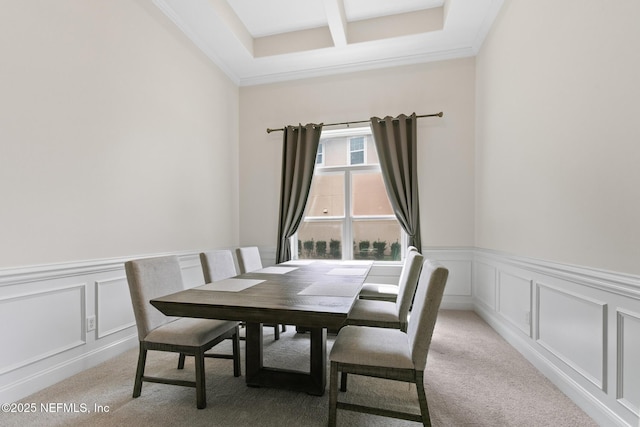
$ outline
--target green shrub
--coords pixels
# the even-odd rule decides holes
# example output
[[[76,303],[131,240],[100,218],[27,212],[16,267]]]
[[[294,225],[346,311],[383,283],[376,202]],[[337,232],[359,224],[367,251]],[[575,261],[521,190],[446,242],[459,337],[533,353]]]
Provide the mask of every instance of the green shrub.
[[[375,254],[374,254],[376,259],[380,260],[384,258],[384,253],[386,249],[387,243],[384,241],[377,241],[372,243],[375,250]]]
[[[329,247],[330,257],[333,259],[341,259],[341,243],[339,240],[331,239],[329,243]]]
[[[321,258],[325,258],[326,256],[327,242],[325,241],[318,241],[315,243],[316,253],[317,257]]]
[[[360,257],[366,259],[369,257],[369,253],[370,241],[366,240],[364,240],[359,242],[359,247]]]
[[[311,258],[313,251],[314,247],[314,243],[313,239],[311,240],[304,241],[303,245],[306,255],[307,258]]]

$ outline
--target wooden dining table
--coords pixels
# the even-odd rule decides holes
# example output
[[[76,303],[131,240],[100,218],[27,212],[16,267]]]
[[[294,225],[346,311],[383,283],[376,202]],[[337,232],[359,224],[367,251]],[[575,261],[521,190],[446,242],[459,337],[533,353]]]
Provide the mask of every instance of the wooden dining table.
[[[173,316],[246,321],[246,382],[248,386],[284,388],[301,391],[320,396],[324,394],[326,383],[326,350],[327,330],[338,330],[343,324],[371,267],[371,261],[349,261],[297,260],[291,261],[189,289],[151,300],[151,304],[166,315]],[[306,372],[264,366],[262,324],[282,324],[295,325],[300,330],[310,331],[310,370]]]

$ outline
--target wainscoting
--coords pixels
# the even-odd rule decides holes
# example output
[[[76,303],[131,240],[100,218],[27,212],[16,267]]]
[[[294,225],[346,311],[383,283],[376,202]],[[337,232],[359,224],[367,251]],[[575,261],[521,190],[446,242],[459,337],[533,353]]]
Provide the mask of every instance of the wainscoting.
[[[640,314],[640,277],[557,264],[472,248],[431,248],[422,250],[426,257],[439,260],[451,271],[442,307],[448,309],[469,309],[474,310],[566,394],[602,426],[637,426],[640,413]],[[125,258],[0,270],[0,339],[4,345],[0,357],[0,403],[12,402],[137,346],[137,335],[123,265]],[[190,287],[203,283],[198,253],[179,253],[185,283]],[[396,283],[401,267],[391,263],[379,263],[372,268],[368,281]],[[260,247],[264,265],[272,265],[275,258],[275,248]]]
[[[71,263],[15,269],[0,270],[0,340],[3,348],[0,354],[0,403],[13,402],[61,380],[104,361],[138,345],[137,332],[124,269],[125,258],[79,263]],[[179,254],[185,282],[189,287],[204,283],[198,254]]]
[[[484,250],[475,250],[472,284],[475,311],[556,385],[602,426],[637,426],[640,413],[640,286],[640,277],[516,257]]]

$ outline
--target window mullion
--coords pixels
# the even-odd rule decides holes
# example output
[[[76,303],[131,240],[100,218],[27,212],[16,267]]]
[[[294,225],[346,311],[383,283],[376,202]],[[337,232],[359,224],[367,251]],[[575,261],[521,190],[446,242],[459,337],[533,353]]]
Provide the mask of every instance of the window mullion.
[[[352,214],[352,197],[351,176],[351,172],[346,169],[344,173],[345,197],[345,215],[344,226],[343,259],[353,259],[353,249]]]

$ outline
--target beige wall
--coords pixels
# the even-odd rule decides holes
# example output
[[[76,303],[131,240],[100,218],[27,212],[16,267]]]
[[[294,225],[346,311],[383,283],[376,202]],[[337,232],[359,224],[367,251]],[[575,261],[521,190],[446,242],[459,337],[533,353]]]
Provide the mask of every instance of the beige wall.
[[[19,1],[3,2],[0,18],[0,267],[18,266],[226,246],[237,244],[237,188],[238,88],[194,48],[149,1],[103,1],[67,0],[52,2]]]
[[[639,141],[640,58],[636,54],[640,29],[634,22],[640,11],[637,1],[533,2],[507,1],[478,57],[249,87],[237,88],[147,0],[95,2],[65,0],[61,2],[7,2],[0,17],[0,196],[0,268],[246,244],[275,246],[280,176],[281,132],[265,133],[265,128],[308,122],[338,122],[391,114],[445,112],[444,118],[419,119],[420,177],[424,246],[476,246],[535,258],[638,274],[640,248]]]
[[[291,124],[314,122],[328,123],[367,119],[371,116],[395,115],[414,112],[424,114],[444,111],[444,118],[424,118],[418,120],[419,171],[423,241],[424,246],[473,246],[473,178],[475,89],[474,85],[475,65],[474,59],[470,58],[303,80],[267,85],[244,87],[240,89],[240,113],[242,124],[240,130],[240,239],[242,244],[276,246],[282,140],[282,132],[266,133],[265,129]]]
[[[640,119],[640,57],[637,53],[640,48],[640,3],[632,0],[609,2],[597,0],[556,2],[551,0],[535,1],[514,0],[506,2],[477,59],[476,246],[535,258],[635,274],[640,273]]]

